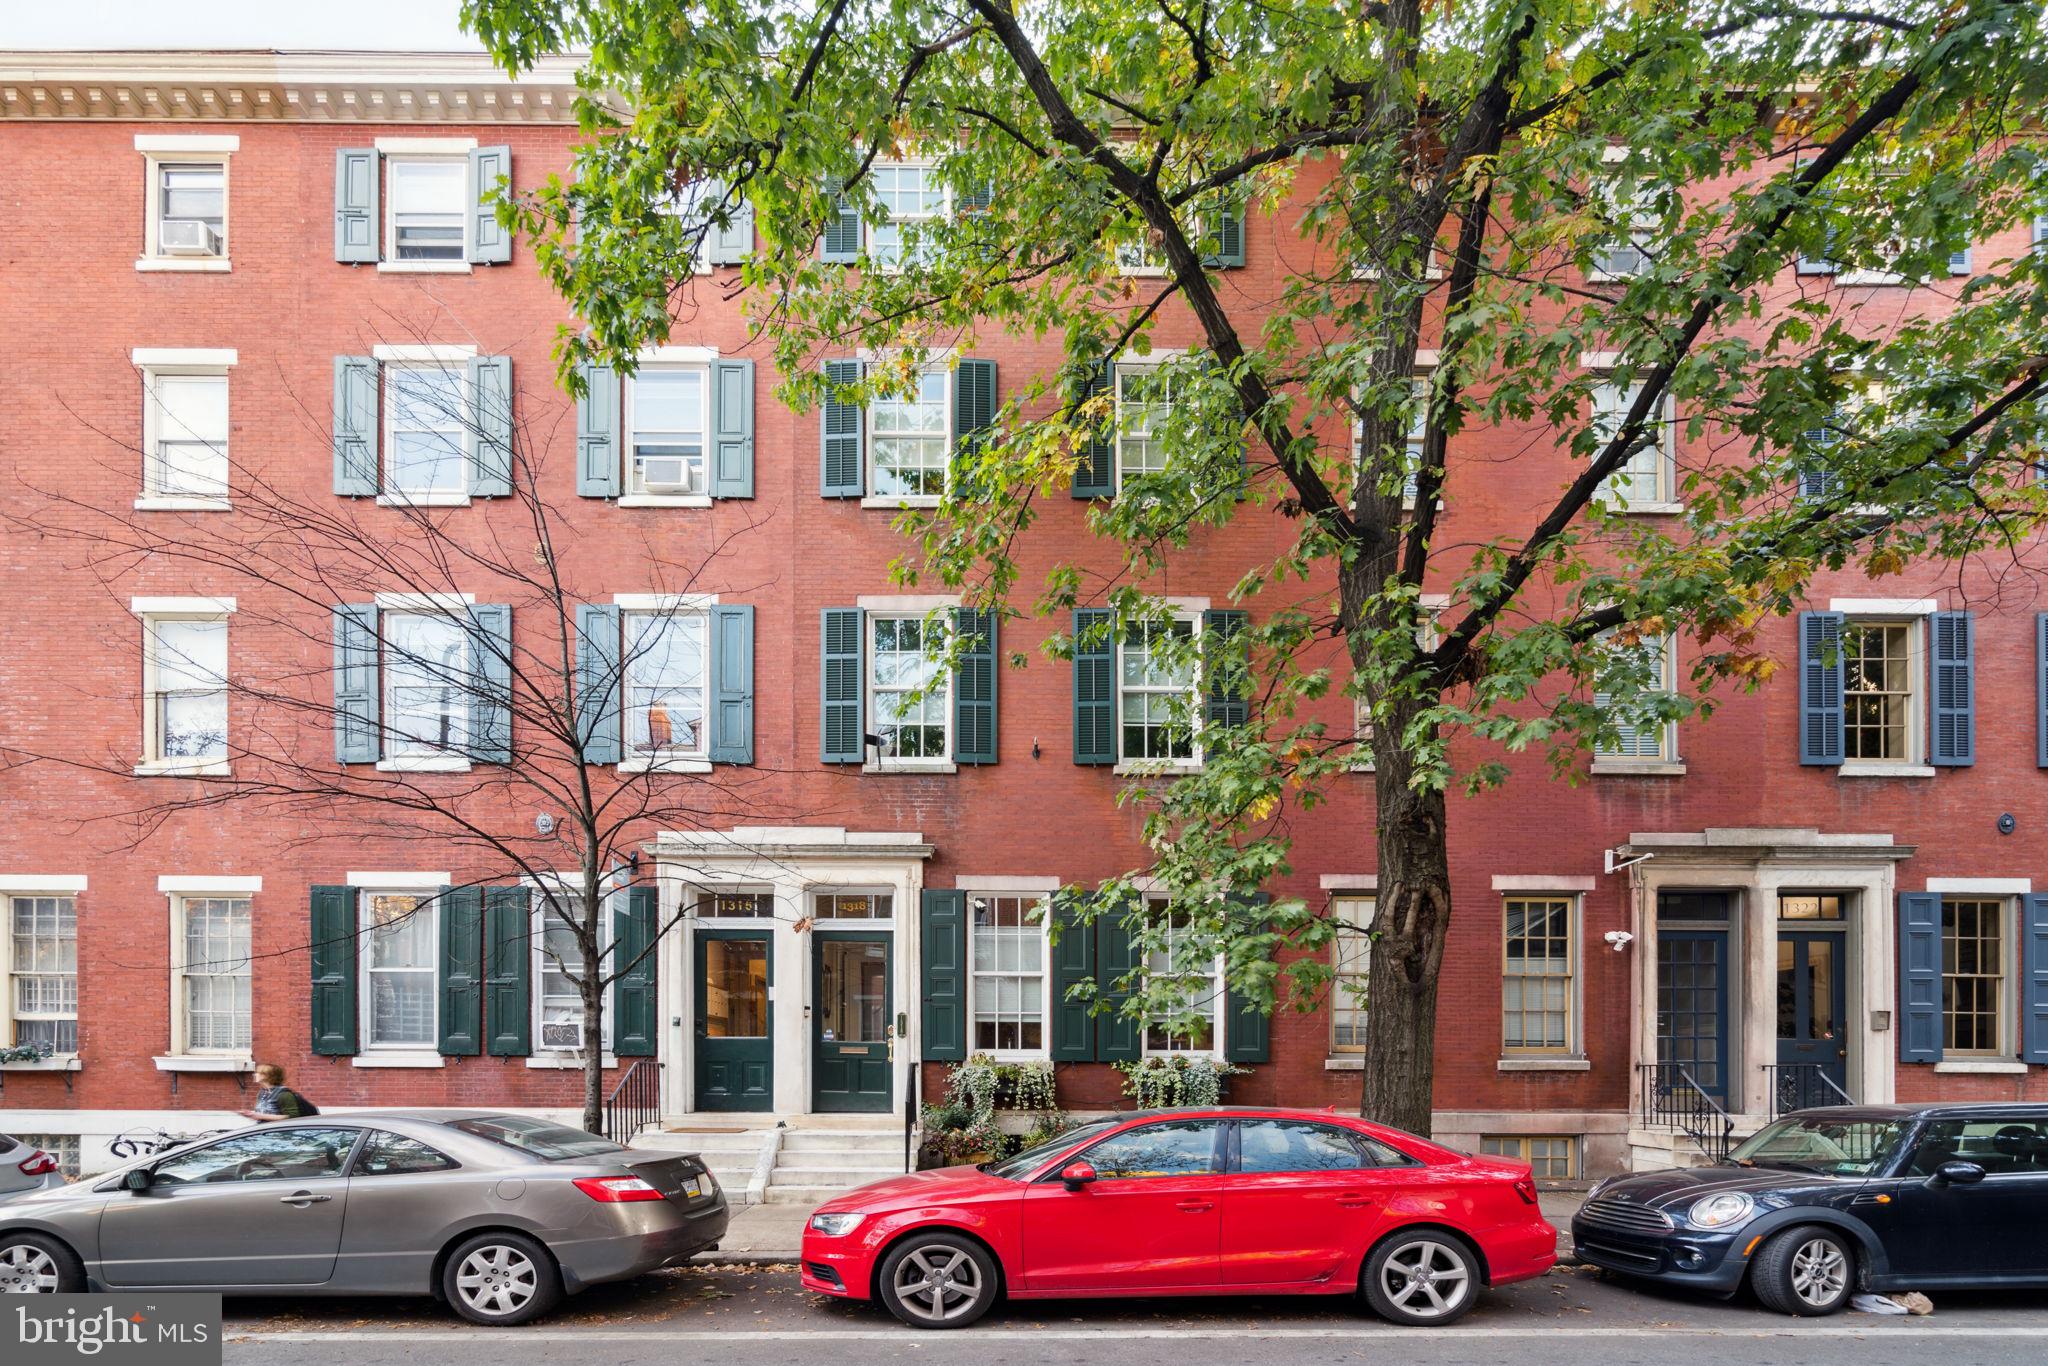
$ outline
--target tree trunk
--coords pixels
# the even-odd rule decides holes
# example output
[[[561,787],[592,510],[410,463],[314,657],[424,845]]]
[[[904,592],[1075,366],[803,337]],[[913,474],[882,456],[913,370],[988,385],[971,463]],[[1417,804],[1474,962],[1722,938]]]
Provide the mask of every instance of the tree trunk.
[[[585,968],[578,982],[584,1012],[583,1067],[583,1129],[594,1134],[603,1133],[605,980],[609,960],[602,956],[604,942],[602,931],[603,900],[599,892],[594,864],[585,867],[579,907],[580,931]]]
[[[1377,897],[1366,1004],[1366,1042],[1360,1106],[1361,1116],[1426,1137],[1432,1125],[1434,1050],[1439,978],[1451,908],[1445,823],[1446,799],[1441,789],[1411,790],[1405,785],[1407,765],[1394,752],[1376,756],[1376,785],[1379,811]]]

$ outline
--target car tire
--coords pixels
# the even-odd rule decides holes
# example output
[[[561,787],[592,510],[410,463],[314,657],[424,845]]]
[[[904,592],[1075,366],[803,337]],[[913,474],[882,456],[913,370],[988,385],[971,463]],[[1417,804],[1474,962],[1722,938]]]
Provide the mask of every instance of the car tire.
[[[1820,1318],[1846,1308],[1854,1291],[1856,1272],[1855,1252],[1847,1236],[1816,1224],[1784,1230],[1766,1242],[1751,1264],[1750,1279],[1756,1297],[1766,1308],[1789,1315]]]
[[[1367,1258],[1361,1278],[1365,1298],[1375,1312],[1393,1323],[1408,1326],[1441,1326],[1457,1321],[1476,1304],[1481,1286],[1481,1271],[1476,1257],[1461,1239],[1440,1229],[1403,1230],[1381,1242]]]
[[[513,1326],[530,1322],[551,1310],[564,1296],[555,1261],[540,1242],[515,1232],[487,1232],[465,1239],[449,1253],[442,1264],[441,1287],[445,1300],[465,1319],[484,1326]]]
[[[930,1233],[911,1237],[893,1247],[882,1261],[878,1276],[879,1297],[894,1316],[910,1326],[927,1329],[956,1329],[971,1325],[986,1314],[998,1297],[999,1272],[994,1259],[978,1242],[958,1234]]]
[[[72,1249],[57,1239],[29,1231],[14,1231],[0,1235],[0,1293],[76,1293],[85,1290],[84,1265]]]

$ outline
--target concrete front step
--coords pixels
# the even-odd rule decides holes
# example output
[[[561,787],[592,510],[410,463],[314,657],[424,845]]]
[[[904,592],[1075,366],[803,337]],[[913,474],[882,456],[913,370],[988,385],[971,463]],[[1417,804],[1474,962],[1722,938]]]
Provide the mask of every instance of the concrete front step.
[[[772,1183],[766,1190],[763,1203],[815,1206],[844,1194],[855,1187],[777,1185]]]
[[[901,1170],[882,1167],[850,1168],[793,1168],[779,1165],[770,1176],[770,1187],[780,1185],[849,1188],[868,1184],[902,1174]]]

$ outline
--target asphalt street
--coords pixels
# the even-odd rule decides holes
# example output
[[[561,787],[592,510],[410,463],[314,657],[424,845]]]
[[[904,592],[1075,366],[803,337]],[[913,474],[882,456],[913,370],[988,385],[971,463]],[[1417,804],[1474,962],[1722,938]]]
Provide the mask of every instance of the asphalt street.
[[[1632,1363],[1851,1363],[1855,1366],[2002,1366],[2048,1360],[2048,1304],[2039,1293],[1939,1295],[1931,1318],[1891,1318],[1853,1313],[1823,1320],[1795,1320],[1765,1312],[1746,1299],[1723,1303],[1636,1288],[1579,1268],[1561,1268],[1542,1280],[1490,1293],[1460,1324],[1443,1330],[1396,1329],[1342,1299],[1113,1300],[1033,1302],[1001,1307],[970,1330],[934,1333],[901,1327],[880,1308],[826,1301],[802,1291],[791,1267],[690,1267],[584,1293],[538,1324],[510,1330],[473,1329],[430,1301],[230,1300],[226,1307],[226,1360],[252,1366],[381,1366],[430,1361],[436,1366],[524,1366],[578,1360],[630,1366],[737,1363],[837,1366],[858,1362],[1084,1363],[1088,1366],[1192,1366],[1196,1363],[1514,1363],[1518,1366],[1584,1366]]]

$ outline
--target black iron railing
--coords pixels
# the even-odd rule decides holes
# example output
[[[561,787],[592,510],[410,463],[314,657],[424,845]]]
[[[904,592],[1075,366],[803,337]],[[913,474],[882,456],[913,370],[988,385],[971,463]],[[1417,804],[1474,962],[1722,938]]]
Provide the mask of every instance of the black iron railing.
[[[626,1143],[648,1125],[659,1120],[661,1091],[660,1078],[661,1065],[657,1060],[643,1058],[634,1061],[620,1077],[604,1104],[604,1136],[616,1142]]]
[[[1711,1162],[1723,1162],[1733,1148],[1734,1121],[1722,1105],[1700,1085],[1686,1066],[1673,1063],[1638,1064],[1640,1111],[1644,1126],[1668,1124],[1685,1134]]]
[[[1761,1065],[1765,1073],[1769,1117],[1773,1119],[1803,1109],[1854,1103],[1845,1090],[1828,1075],[1824,1064],[1817,1062],[1793,1062]]]

